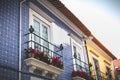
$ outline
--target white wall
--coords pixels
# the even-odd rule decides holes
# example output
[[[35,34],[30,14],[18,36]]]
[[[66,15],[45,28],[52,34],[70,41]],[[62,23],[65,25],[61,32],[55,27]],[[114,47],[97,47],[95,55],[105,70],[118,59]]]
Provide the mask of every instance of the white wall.
[[[64,30],[54,23],[52,23],[53,31],[53,35],[52,33],[53,37],[53,43],[57,45],[62,44],[60,43],[65,44],[71,45],[70,44],[70,39],[68,35],[68,32]]]

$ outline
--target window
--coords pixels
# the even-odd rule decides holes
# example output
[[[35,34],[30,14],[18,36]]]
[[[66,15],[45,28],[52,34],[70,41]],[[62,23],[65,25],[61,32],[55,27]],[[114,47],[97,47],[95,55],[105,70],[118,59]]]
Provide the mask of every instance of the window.
[[[111,69],[107,66],[106,65],[106,70],[107,80],[112,80],[112,78]]]
[[[72,38],[72,50],[73,58],[74,70],[81,70],[86,71],[84,70],[85,68],[85,64],[84,60],[85,60],[83,56],[84,56],[83,51],[83,47],[81,43],[81,45],[74,40]]]
[[[45,48],[44,49],[46,49],[45,51],[48,52],[46,48],[49,48],[49,43],[47,41],[49,41],[49,26],[47,24],[44,23],[43,22],[35,17],[34,17],[34,20],[33,20],[34,22],[33,23],[34,23],[33,29],[34,28],[34,33],[37,35],[38,35],[38,36],[34,36],[34,41],[42,45],[44,45]],[[37,44],[34,44],[34,47],[35,49],[41,48],[41,46]],[[41,38],[43,38],[42,40]],[[40,38],[40,37],[42,37]],[[39,37],[38,37],[39,36]]]
[[[31,9],[29,9],[29,17],[30,15],[29,24],[31,27],[31,24],[34,29],[34,34],[33,34],[29,36],[33,42],[32,42],[29,44],[31,48],[32,47],[36,49],[36,50],[39,49],[42,51],[44,51],[50,55],[51,57],[53,54],[53,53],[49,51],[52,50],[51,43],[50,45],[51,39],[51,26],[52,22],[51,22],[45,18],[44,19],[44,15],[42,15],[42,16]]]
[[[97,59],[93,58],[94,66],[95,71],[96,75],[96,80],[101,80],[101,74],[100,70],[99,63]]]
[[[74,67],[75,70],[81,70],[82,69],[81,62],[81,58],[80,54],[81,52],[81,48],[77,47],[78,46],[73,45],[73,49],[74,59],[75,57],[74,62],[75,66]]]

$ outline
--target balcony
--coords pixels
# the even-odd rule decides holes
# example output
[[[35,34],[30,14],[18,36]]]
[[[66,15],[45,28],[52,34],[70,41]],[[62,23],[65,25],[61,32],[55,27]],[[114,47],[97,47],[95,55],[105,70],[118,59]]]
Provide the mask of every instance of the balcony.
[[[36,69],[43,71],[42,72],[42,76],[47,76],[45,75],[49,73],[52,74],[52,79],[55,79],[63,70],[54,66],[48,64],[42,61],[38,60],[34,58],[29,58],[25,60],[26,63],[29,67],[29,72],[33,73],[35,70]]]
[[[30,30],[30,33],[25,34],[25,36],[29,36],[30,37],[29,41],[28,41],[24,43],[29,45],[29,48],[25,49],[26,51],[27,59],[24,60],[26,64],[29,68],[29,72],[34,73],[35,70],[37,70],[41,71],[41,75],[43,76],[47,76],[45,75],[50,74],[53,76],[50,78],[55,79],[63,70],[63,66],[62,55],[62,51],[63,47],[61,43],[60,47],[57,46],[43,38],[36,34],[35,35],[34,31],[32,27],[28,30]],[[37,38],[37,40],[36,40],[33,38]],[[39,39],[39,43],[38,41]]]
[[[111,77],[113,76],[109,77],[108,78],[108,74],[101,72],[103,71],[98,71],[96,75],[96,73],[93,69],[92,71],[92,75],[94,79],[95,80],[116,80]]]
[[[75,61],[75,64],[72,65],[74,65],[74,69],[72,73],[72,79],[75,80],[93,80],[93,79],[90,74],[89,67],[90,66],[86,63],[76,58],[73,58],[73,61]]]

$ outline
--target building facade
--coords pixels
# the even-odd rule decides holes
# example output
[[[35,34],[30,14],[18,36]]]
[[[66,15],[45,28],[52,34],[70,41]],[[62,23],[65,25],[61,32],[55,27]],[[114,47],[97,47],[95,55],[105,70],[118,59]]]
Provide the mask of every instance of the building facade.
[[[87,47],[89,59],[89,64],[90,62],[91,68],[90,66],[91,75],[93,75],[95,80],[115,80],[115,75],[114,71],[113,60],[117,58],[107,49],[94,37],[93,38],[91,41],[87,41]]]
[[[91,34],[89,30],[67,9],[59,0],[1,0],[0,3],[0,55],[1,53],[0,60],[0,79],[5,80],[72,80],[73,77],[76,77],[76,71],[83,73],[79,76],[83,78],[88,78],[90,72],[89,71],[88,59],[86,51],[85,44],[83,37],[90,36]]]
[[[120,80],[120,59],[116,59],[115,61],[114,59],[114,65],[116,77],[117,80]]]

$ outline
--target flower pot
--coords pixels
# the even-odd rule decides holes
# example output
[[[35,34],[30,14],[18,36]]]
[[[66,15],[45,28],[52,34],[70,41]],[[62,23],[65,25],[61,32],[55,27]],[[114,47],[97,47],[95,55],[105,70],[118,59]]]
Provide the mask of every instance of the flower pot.
[[[34,58],[36,56],[32,53],[28,53],[28,58],[32,58],[30,57]]]

